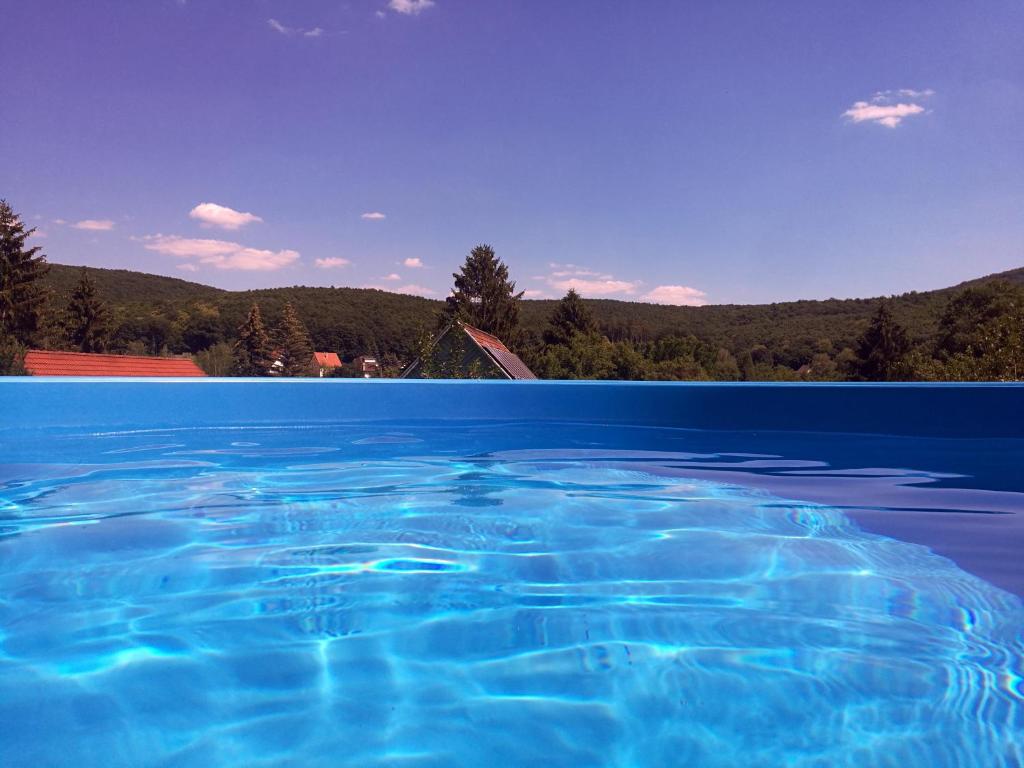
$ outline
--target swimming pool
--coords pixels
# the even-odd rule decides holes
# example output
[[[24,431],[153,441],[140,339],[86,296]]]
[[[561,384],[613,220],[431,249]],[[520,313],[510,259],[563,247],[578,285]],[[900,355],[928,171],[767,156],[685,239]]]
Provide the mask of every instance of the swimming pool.
[[[345,766],[474,766],[1020,766],[1024,760],[1024,580],[1018,560],[1024,499],[1024,388],[973,386],[814,387],[460,382],[175,382],[24,380],[0,383],[6,421],[0,429],[0,765]]]

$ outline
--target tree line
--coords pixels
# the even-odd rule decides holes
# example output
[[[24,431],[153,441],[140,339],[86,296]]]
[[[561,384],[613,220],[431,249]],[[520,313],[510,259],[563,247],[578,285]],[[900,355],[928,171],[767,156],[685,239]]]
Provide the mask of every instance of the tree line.
[[[243,292],[222,291],[173,279],[123,272],[101,292],[89,270],[70,276],[66,267],[48,265],[39,248],[27,244],[32,232],[5,202],[0,202],[0,370],[18,373],[27,347],[139,354],[190,354],[211,375],[309,375],[313,348],[338,352],[346,359],[368,353],[381,361],[385,375],[398,375],[403,366],[429,349],[432,336],[456,318],[498,336],[542,378],[768,381],[1021,380],[1024,373],[1024,286],[1006,281],[986,281],[957,290],[912,294],[888,300],[835,300],[768,305],[679,308],[584,299],[571,289],[560,301],[524,301],[506,266],[486,244],[474,248],[453,278],[453,293],[443,302],[370,290],[297,287]],[[439,366],[444,375],[460,375],[457,370]],[[156,297],[143,302],[138,294],[143,291]]]

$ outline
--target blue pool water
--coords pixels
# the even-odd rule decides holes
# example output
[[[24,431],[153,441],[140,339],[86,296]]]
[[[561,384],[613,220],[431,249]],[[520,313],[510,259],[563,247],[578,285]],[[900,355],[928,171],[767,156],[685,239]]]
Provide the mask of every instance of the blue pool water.
[[[762,434],[580,424],[439,421],[93,430],[69,427],[26,430],[0,443],[0,766],[666,766],[983,768],[1024,765],[1024,616],[1016,557],[995,542],[1018,540],[1022,440],[973,441]],[[1001,526],[980,554],[970,532]]]

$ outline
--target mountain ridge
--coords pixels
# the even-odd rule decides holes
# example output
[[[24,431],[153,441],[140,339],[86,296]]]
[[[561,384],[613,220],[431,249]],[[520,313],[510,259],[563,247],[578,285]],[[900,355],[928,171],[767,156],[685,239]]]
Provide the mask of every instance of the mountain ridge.
[[[231,338],[253,302],[260,304],[268,324],[273,322],[287,300],[293,303],[306,324],[318,349],[340,352],[345,359],[368,353],[390,353],[405,360],[414,352],[418,335],[435,328],[440,300],[368,288],[295,286],[239,291],[231,291],[177,278],[126,270],[89,267],[100,297],[109,303],[122,321],[143,324],[158,316],[165,323],[205,323],[209,328],[188,345],[194,351],[204,338]],[[934,290],[860,299],[811,299],[765,304],[715,304],[698,307],[653,304],[612,299],[585,299],[603,333],[613,340],[649,341],[668,336],[692,336],[737,355],[763,346],[768,349],[777,363],[798,367],[827,341],[835,351],[853,345],[882,298],[890,300],[895,318],[905,326],[916,344],[935,337],[939,318],[950,296],[965,288],[998,279],[1024,284],[1024,266]],[[532,299],[521,303],[521,324],[529,339],[538,340],[558,299]],[[45,281],[57,297],[65,297],[76,284],[81,267],[54,263]]]

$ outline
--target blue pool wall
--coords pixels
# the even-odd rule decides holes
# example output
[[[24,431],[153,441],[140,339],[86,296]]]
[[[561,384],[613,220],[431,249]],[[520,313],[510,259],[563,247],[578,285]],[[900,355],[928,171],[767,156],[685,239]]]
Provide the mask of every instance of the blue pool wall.
[[[211,425],[334,423],[374,421],[400,422],[446,420],[531,421],[622,424],[713,430],[838,432],[937,437],[1024,438],[1024,384],[951,383],[935,384],[796,384],[639,382],[299,379],[89,379],[62,377],[13,377],[0,380],[0,440],[14,430],[40,428],[116,430]]]

